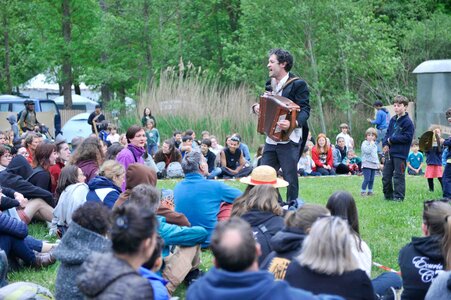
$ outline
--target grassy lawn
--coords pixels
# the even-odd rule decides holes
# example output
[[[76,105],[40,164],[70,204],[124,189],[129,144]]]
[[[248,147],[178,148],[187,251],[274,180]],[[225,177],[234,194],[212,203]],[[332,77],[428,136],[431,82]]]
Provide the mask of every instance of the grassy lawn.
[[[419,177],[407,176],[406,181],[407,190],[405,202],[400,203],[383,200],[381,177],[376,177],[374,189],[375,195],[371,197],[360,197],[360,187],[364,177],[350,176],[338,177],[316,177],[300,178],[300,195],[306,202],[325,205],[329,196],[336,190],[346,190],[352,193],[357,203],[360,221],[360,229],[362,237],[372,249],[373,261],[398,270],[397,260],[398,252],[402,246],[409,242],[411,237],[421,235],[421,216],[424,199],[432,199],[441,198],[441,190],[438,181],[434,182],[437,190],[433,193],[428,191],[426,179]],[[9,282],[24,281],[31,281],[47,287],[53,292],[58,264],[55,265],[44,270],[38,271],[27,269],[8,274]],[[44,224],[32,224],[30,228],[30,234],[38,238],[49,240]],[[212,257],[211,252],[205,250],[202,254],[202,268],[205,272],[212,266]],[[158,181],[158,188],[173,188],[177,181],[173,180]],[[184,299],[185,287],[181,285],[175,293]],[[244,185],[234,181],[226,181],[231,185],[244,190]],[[382,271],[377,268],[373,267],[373,277]],[[281,190],[282,195],[285,196],[285,190]]]

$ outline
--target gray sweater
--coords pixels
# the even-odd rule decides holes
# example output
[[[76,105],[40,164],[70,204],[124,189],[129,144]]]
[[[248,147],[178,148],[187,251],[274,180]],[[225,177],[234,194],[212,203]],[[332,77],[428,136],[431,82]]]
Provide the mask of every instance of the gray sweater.
[[[55,292],[56,299],[83,299],[83,296],[80,292],[76,284],[76,277],[80,272],[81,266],[83,263],[90,255],[93,251],[100,252],[111,251],[111,242],[104,237],[92,231],[88,230],[74,222],[72,222],[63,237],[60,243],[54,252],[55,257],[61,262],[57,274]]]
[[[379,160],[377,150],[377,146],[375,143],[371,143],[366,140],[362,141],[361,150],[362,168],[379,169]]]

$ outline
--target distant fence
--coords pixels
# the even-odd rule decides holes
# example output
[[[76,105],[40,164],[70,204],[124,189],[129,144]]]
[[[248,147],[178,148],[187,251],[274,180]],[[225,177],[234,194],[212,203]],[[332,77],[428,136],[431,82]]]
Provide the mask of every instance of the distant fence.
[[[86,110],[72,110],[74,109],[69,110],[63,109],[59,109],[61,117],[61,127],[63,127],[66,122],[72,117],[78,114],[86,112]]]

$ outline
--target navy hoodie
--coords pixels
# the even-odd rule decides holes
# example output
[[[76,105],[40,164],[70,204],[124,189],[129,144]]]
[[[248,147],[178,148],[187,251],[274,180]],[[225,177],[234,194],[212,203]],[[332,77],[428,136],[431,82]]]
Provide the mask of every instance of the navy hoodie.
[[[269,271],[274,274],[276,279],[284,279],[289,264],[295,255],[299,254],[302,247],[303,242],[306,236],[304,232],[300,229],[296,228],[285,228],[274,235],[271,239],[270,243],[271,247],[274,251],[269,254],[260,265],[260,269]]]
[[[255,210],[250,210],[240,217],[251,225],[255,238],[261,246],[262,253],[258,261],[260,265],[266,257],[272,250],[270,243],[271,238],[284,227],[284,219],[280,216],[275,215],[271,212]]]
[[[438,276],[439,272],[444,269],[444,259],[441,250],[441,237],[437,235],[421,237],[413,237],[411,242],[401,249],[399,253],[398,261],[401,271],[403,283],[403,288],[402,299],[417,300],[424,299],[425,296],[433,279]]]
[[[410,148],[414,134],[414,126],[407,112],[403,116],[399,117],[396,115],[391,118],[387,132],[383,141],[383,146],[388,145],[390,149],[388,154],[392,157],[400,158],[406,160],[408,156]],[[390,140],[390,144],[388,143],[388,139]]]
[[[220,269],[212,268],[208,273],[199,279],[188,288],[186,299],[205,300],[203,299],[228,300],[250,299],[257,300],[287,300],[302,299],[306,300],[315,299],[342,299],[339,297],[328,296],[318,297],[303,290],[292,288],[284,281],[274,281],[272,274],[262,271],[229,272]]]
[[[101,202],[109,208],[112,209],[115,203],[119,197],[121,190],[118,186],[115,185],[113,181],[105,177],[101,176],[97,176],[92,179],[88,182],[89,191],[86,197],[86,201],[92,201]]]

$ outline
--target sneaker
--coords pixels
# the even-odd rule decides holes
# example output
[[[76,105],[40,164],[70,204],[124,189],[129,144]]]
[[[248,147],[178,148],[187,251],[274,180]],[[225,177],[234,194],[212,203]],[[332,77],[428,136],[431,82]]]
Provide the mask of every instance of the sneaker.
[[[397,197],[393,198],[393,201],[400,202],[404,201],[404,198],[395,198]]]
[[[363,197],[367,196],[367,193],[365,192],[361,192],[361,196]]]
[[[54,257],[52,253],[36,253],[36,256],[35,261],[33,266],[37,269],[44,268],[55,263],[56,262],[56,258]]]

